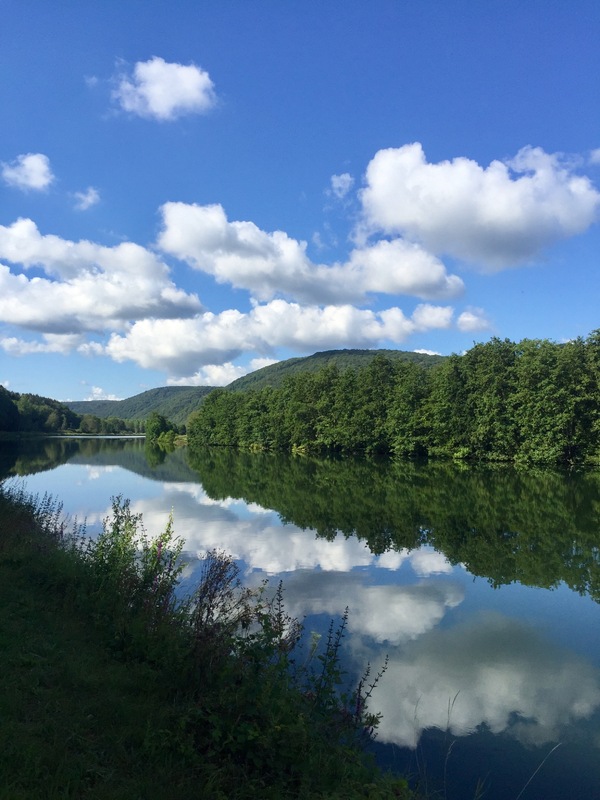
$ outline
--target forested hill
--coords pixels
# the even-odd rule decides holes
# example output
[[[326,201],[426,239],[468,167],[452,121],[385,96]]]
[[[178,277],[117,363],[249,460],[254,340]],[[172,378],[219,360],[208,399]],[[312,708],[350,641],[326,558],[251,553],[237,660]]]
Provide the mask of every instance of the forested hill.
[[[78,414],[93,415],[102,419],[113,417],[127,420],[144,420],[153,412],[159,413],[177,425],[185,425],[189,415],[199,407],[205,396],[215,388],[210,386],[172,386],[152,389],[123,400],[72,401],[65,404]],[[378,355],[393,360],[409,361],[422,366],[431,366],[443,360],[442,356],[395,350],[377,350],[345,349],[319,352],[307,357],[291,358],[257,370],[232,382],[225,388],[235,391],[244,391],[248,389],[259,389],[267,386],[278,387],[286,377],[303,372],[316,373],[324,367],[334,365],[341,370],[366,367]]]
[[[361,370],[325,366],[315,372],[290,375],[280,387],[250,388],[241,393],[215,389],[187,423],[188,444],[193,452],[206,445],[321,453],[373,454],[553,464],[600,463],[600,329],[589,336],[560,344],[544,340],[523,340],[517,343],[495,338],[462,354],[443,358],[433,370],[405,360],[392,360],[380,354]]]
[[[67,403],[68,407],[79,414],[89,414],[104,419],[110,417],[129,420],[138,419],[145,419],[153,412],[157,412],[178,425],[185,424],[190,413],[198,408],[204,396],[215,388],[208,386],[172,386],[152,389],[123,400],[72,401]]]
[[[358,369],[368,366],[376,356],[383,356],[392,361],[396,360],[415,363],[421,366],[430,367],[444,360],[444,356],[407,351],[380,349],[376,350],[356,349],[343,349],[318,352],[308,357],[291,358],[257,370],[230,383],[226,388],[236,391],[243,391],[249,389],[259,389],[266,386],[279,387],[288,376],[303,372],[314,373],[319,372],[322,368],[334,366],[340,370],[351,369]]]

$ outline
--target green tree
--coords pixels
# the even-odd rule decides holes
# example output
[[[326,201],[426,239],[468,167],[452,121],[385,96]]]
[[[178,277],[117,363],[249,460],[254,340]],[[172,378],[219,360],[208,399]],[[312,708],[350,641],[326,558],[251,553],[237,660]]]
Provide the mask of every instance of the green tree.
[[[174,430],[174,426],[162,415],[157,412],[152,412],[146,420],[145,431],[147,441],[156,442],[162,434]]]
[[[5,431],[16,431],[19,427],[19,412],[18,408],[10,394],[3,386],[0,386],[0,430]]]
[[[570,463],[582,459],[595,449],[594,432],[594,407],[597,403],[597,398],[593,398],[593,383],[588,367],[584,342],[579,339],[560,345],[544,340],[525,340],[520,343],[520,351],[516,371],[516,389],[513,396],[512,413],[518,426],[520,440],[517,456],[519,460],[543,463]]]
[[[470,455],[469,438],[470,423],[468,405],[469,391],[463,357],[454,354],[432,370],[430,391],[424,402],[422,418],[426,431],[424,436],[429,454],[459,457],[466,457]]]
[[[417,457],[427,455],[427,442],[425,420],[423,411],[425,402],[430,390],[430,371],[422,366],[412,362],[398,362],[395,367],[393,392],[389,404],[387,426],[391,451],[398,456]]]
[[[492,338],[488,343],[477,344],[463,356],[463,366],[465,375],[469,418],[469,449],[479,458],[498,460],[513,459],[517,448],[517,430],[511,407],[511,398],[515,390],[516,378],[517,346],[508,339]]]
[[[80,432],[87,434],[98,434],[102,432],[102,420],[97,416],[89,414],[84,414],[81,420],[80,427]]]

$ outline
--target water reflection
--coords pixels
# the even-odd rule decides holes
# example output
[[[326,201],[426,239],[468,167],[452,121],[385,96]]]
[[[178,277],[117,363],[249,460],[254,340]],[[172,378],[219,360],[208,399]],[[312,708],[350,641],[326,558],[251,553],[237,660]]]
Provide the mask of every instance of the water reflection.
[[[287,611],[305,620],[309,629],[321,630],[349,606],[347,665],[350,675],[358,676],[368,660],[376,666],[389,654],[389,669],[372,697],[372,710],[383,712],[377,750],[395,766],[421,772],[426,761],[429,779],[444,786],[448,800],[472,797],[477,779],[489,774],[486,798],[516,797],[555,742],[562,744],[522,796],[547,800],[551,798],[600,796],[600,681],[598,509],[600,505],[599,475],[483,468],[464,470],[451,466],[314,460],[207,450],[190,461],[183,450],[149,462],[141,441],[87,441],[80,448],[75,441],[56,440],[2,452],[3,474],[31,474],[27,484],[36,492],[48,488],[64,499],[66,508],[86,515],[92,532],[110,511],[110,495],[127,495],[151,532],[164,528],[171,508],[190,558],[185,577],[193,582],[197,562],[192,557],[216,546],[236,556],[248,584],[260,583],[265,575],[284,578]],[[49,472],[41,473],[45,457]]]
[[[507,732],[524,744],[541,745],[562,740],[566,728],[591,717],[600,704],[600,671],[586,661],[542,638],[530,626],[496,613],[486,612],[450,629],[429,631],[402,650],[391,649],[389,674],[374,697],[373,708],[384,713],[379,734],[383,741],[415,747],[424,728],[435,727],[459,735],[474,731],[483,724],[493,733]],[[365,644],[355,641],[354,650],[359,659],[366,654]]]
[[[426,464],[292,458],[259,454],[235,454],[228,450],[206,450],[193,456],[192,464],[206,493],[213,498],[236,497],[277,511],[283,521],[316,531],[320,537],[336,540],[340,533],[365,541],[371,553],[410,550],[428,544],[443,554],[451,564],[464,564],[472,574],[486,577],[494,587],[518,581],[523,584],[551,588],[564,581],[575,590],[600,600],[600,551],[598,533],[598,509],[600,505],[600,474],[588,472],[573,474],[549,470],[480,467],[462,468],[446,463]]]

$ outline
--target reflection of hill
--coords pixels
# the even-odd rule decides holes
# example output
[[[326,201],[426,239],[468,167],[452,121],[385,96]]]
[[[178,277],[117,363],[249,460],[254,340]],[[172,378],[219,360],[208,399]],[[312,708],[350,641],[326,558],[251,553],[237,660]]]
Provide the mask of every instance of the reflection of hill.
[[[0,454],[0,479],[13,475],[24,476],[52,469],[67,462],[81,465],[118,466],[152,480],[167,482],[197,482],[197,475],[189,467],[181,450],[166,455],[162,463],[153,463],[147,456],[144,438],[48,438],[17,442],[3,442]]]
[[[68,439],[36,438],[37,439],[14,441],[2,441],[0,451],[0,480],[12,476],[17,476],[21,477],[52,469],[67,462],[78,447],[76,441]]]
[[[144,439],[133,440],[95,440],[110,445],[98,449],[90,448],[83,449],[69,460],[72,464],[89,464],[103,466],[118,466],[148,479],[163,482],[197,482],[197,475],[188,465],[182,450],[178,449],[171,453],[164,454],[164,460],[159,462],[152,459],[152,452],[148,452]],[[94,441],[89,440],[88,445]]]
[[[600,556],[597,509],[600,505],[600,475],[589,473],[568,475],[559,471],[485,467],[461,468],[445,463],[420,465],[413,462],[379,463],[354,459],[326,460],[287,457],[282,455],[240,453],[224,449],[209,449],[193,454],[192,463],[207,494],[216,500],[234,496],[276,510],[284,521],[315,530],[320,536],[331,537],[338,531],[364,539],[374,553],[431,544],[453,563],[463,563],[473,574],[487,577],[494,586],[518,581],[528,585],[551,587],[563,581],[576,590],[600,600]]]

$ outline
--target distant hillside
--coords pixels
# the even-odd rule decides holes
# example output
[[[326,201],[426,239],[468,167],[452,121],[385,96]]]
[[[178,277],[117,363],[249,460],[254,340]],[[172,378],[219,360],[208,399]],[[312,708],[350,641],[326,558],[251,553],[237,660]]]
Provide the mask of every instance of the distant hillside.
[[[117,401],[109,400],[83,401],[76,401],[65,403],[69,408],[79,414],[91,414],[101,418],[116,417],[122,419],[146,419],[152,411],[161,414],[178,425],[185,424],[189,414],[199,406],[204,396],[211,391],[213,387],[207,386],[174,386],[151,389],[127,399]]]
[[[378,355],[382,355],[391,360],[399,360],[410,361],[429,367],[434,365],[444,360],[445,356],[424,354],[407,351],[380,349],[376,350],[354,349],[344,349],[319,352],[307,357],[293,358],[259,369],[232,382],[226,388],[236,391],[241,391],[249,389],[259,389],[267,385],[275,387],[279,386],[287,376],[303,371],[316,372],[324,367],[335,365],[341,370],[351,368],[358,369],[366,366]]]

